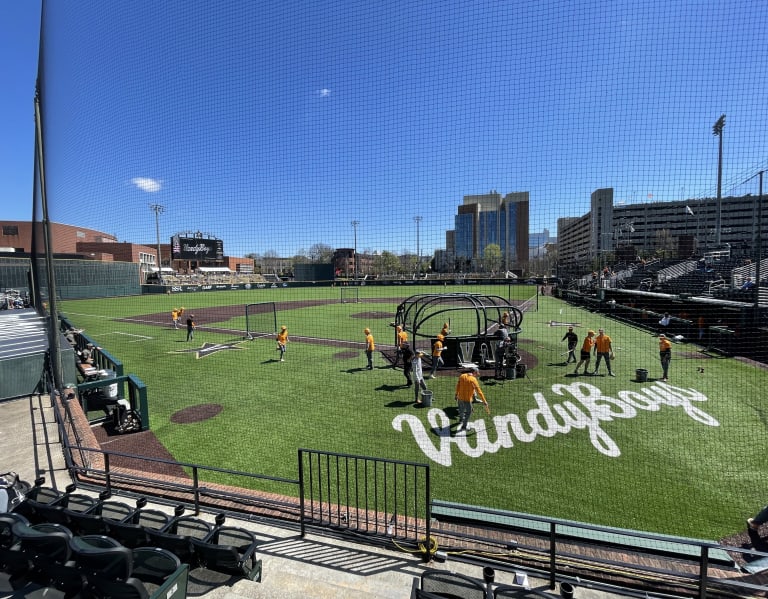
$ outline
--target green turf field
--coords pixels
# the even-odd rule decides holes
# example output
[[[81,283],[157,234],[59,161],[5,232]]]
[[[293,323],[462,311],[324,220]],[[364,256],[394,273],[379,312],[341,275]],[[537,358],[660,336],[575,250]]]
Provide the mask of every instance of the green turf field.
[[[151,429],[178,460],[295,479],[297,447],[431,463],[435,498],[629,528],[706,538],[721,538],[743,527],[744,518],[765,502],[766,411],[760,390],[768,385],[766,370],[739,361],[702,354],[695,344],[675,343],[669,383],[661,384],[657,339],[647,333],[548,297],[534,298],[523,322],[520,346],[534,363],[526,379],[511,381],[480,380],[492,409],[490,417],[476,409],[472,434],[456,438],[447,427],[455,422],[455,373],[449,371],[428,382],[435,399],[431,409],[416,407],[402,374],[377,355],[373,372],[364,370],[363,328],[370,327],[379,345],[392,344],[392,323],[397,305],[410,294],[440,291],[433,287],[361,287],[361,303],[340,303],[339,288],[268,289],[63,302],[62,312],[148,385]],[[291,337],[285,362],[279,362],[273,338],[243,340],[244,314],[219,322],[200,321],[194,342],[185,342],[185,330],[170,327],[170,309],[183,303],[187,312],[264,301],[287,302],[331,298],[331,304],[278,311],[278,324],[288,326]],[[551,321],[576,323],[580,341],[588,328],[604,327],[614,341],[616,378],[567,376],[574,365],[565,366],[564,326],[551,326]],[[171,415],[184,408],[205,403],[221,404],[223,411],[212,419],[192,424],[172,424]],[[474,287],[470,290],[524,300],[536,295],[534,286]],[[230,348],[200,358],[192,351],[206,343],[233,343]],[[143,315],[166,313],[164,326],[148,323]],[[649,382],[634,382],[636,368],[649,369]],[[297,337],[339,341],[323,343],[298,342]],[[376,313],[377,317],[361,318],[362,313]],[[449,286],[445,292],[468,290]],[[209,328],[232,330],[214,334]]]

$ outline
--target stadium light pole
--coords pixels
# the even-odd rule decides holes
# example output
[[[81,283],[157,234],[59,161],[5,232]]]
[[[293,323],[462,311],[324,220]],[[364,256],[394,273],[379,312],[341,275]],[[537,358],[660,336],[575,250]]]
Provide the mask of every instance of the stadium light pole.
[[[756,271],[755,282],[755,320],[759,323],[760,292],[761,272],[762,250],[762,213],[763,191],[763,177],[764,171],[759,171],[759,186],[757,216],[757,244],[756,242],[757,259],[755,267]]]
[[[420,224],[423,219],[421,216],[414,216],[413,219],[416,224],[416,246],[417,268],[417,278],[420,274],[420,241],[419,237],[420,229]]]
[[[754,311],[753,313],[756,326],[759,322],[760,294],[760,283],[762,275],[761,271],[762,251],[762,223],[763,217],[762,213],[763,193],[763,176],[765,171],[759,171],[756,175],[759,181],[757,204],[757,212],[755,220],[753,223],[753,236],[755,255],[755,264]],[[747,181],[751,180],[755,176],[751,176]]]
[[[353,249],[354,280],[357,281],[358,275],[357,250],[357,227],[360,221],[354,220],[351,222],[354,232],[354,251]]]
[[[716,219],[715,242],[717,247],[721,244],[721,229],[722,207],[721,187],[722,181],[722,164],[723,142],[723,130],[725,123],[725,114],[722,114],[713,127],[713,134],[719,138],[718,168],[717,181],[717,202]]]
[[[162,271],[161,249],[160,240],[159,219],[159,215],[163,213],[165,209],[164,206],[157,204],[150,204],[150,209],[155,212],[156,228],[157,251],[158,267],[158,279],[161,285],[163,284]]]

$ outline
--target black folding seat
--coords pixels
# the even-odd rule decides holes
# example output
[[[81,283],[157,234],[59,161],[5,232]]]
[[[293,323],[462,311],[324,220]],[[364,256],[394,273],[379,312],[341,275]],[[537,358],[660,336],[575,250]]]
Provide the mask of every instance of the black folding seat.
[[[19,540],[13,530],[14,526],[18,524],[29,526],[29,522],[23,515],[13,512],[0,514],[0,593],[6,593],[24,585],[31,565],[26,555],[20,551]]]
[[[180,561],[173,554],[158,548],[138,548],[132,550],[122,546],[96,546],[109,544],[106,538],[84,537],[71,540],[71,548],[76,565],[86,578],[88,593],[94,598],[127,599],[148,599],[151,595],[151,590],[162,585],[166,578],[175,573],[181,566]]]
[[[31,491],[31,497],[25,502],[31,508],[33,515],[30,519],[36,522],[55,522],[68,527],[72,526],[70,515],[74,513],[84,513],[94,508],[98,503],[98,499],[87,495],[76,493],[77,486],[73,484],[68,486],[64,492],[36,485]]]
[[[421,585],[416,597],[458,597],[466,599],[486,599],[487,591],[482,582],[464,575],[457,573],[439,570],[428,570],[421,573]]]
[[[202,539],[210,535],[212,528],[207,522],[191,516],[176,515],[162,530],[155,530],[147,529],[150,544],[155,547],[160,547],[174,554],[184,563],[196,566],[196,556],[192,544],[192,539]],[[177,508],[177,514],[183,513],[183,509],[180,505],[181,509]]]
[[[121,520],[109,519],[103,516],[107,529],[107,534],[117,539],[124,545],[131,548],[149,545],[147,531],[164,527],[168,524],[171,518],[168,514],[157,510],[145,509],[147,499],[142,497],[137,500],[135,508]]]
[[[18,540],[19,551],[26,556],[30,565],[28,576],[28,584],[23,593],[27,598],[36,595],[42,596],[55,596],[50,590],[57,590],[68,599],[79,597],[84,590],[85,578],[68,562],[71,555],[70,543],[73,537],[71,532],[65,527],[56,523],[43,523],[30,526],[22,524],[15,525],[13,530]]]
[[[211,534],[203,539],[192,538],[192,543],[200,564],[204,567],[211,570],[236,574],[257,581],[261,581],[262,563],[255,555],[258,544],[256,537],[251,532],[241,528],[224,526],[224,514],[219,514],[216,518],[216,525]]]
[[[77,568],[86,576],[94,574],[111,578],[127,579],[130,575],[132,564],[132,550],[123,546],[116,540],[102,535],[87,535],[80,537],[74,537],[70,539],[69,544],[72,558]]]

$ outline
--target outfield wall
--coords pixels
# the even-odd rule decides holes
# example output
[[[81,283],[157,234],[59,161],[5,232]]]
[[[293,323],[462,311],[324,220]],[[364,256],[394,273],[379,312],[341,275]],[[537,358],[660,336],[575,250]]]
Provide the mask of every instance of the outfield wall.
[[[61,299],[83,299],[137,295],[141,294],[139,264],[128,262],[104,262],[92,260],[62,259],[54,259],[53,266],[56,282],[57,297]],[[0,288],[14,288],[24,293],[29,291],[29,283],[28,276],[33,264],[32,258],[0,258]],[[49,297],[44,258],[37,258],[37,265],[40,275],[40,294],[43,299]]]
[[[448,285],[521,285],[526,284],[507,279],[477,278],[474,279],[437,280],[427,279],[410,279],[380,280],[343,283],[331,280],[309,281],[292,281],[279,283],[198,284],[172,285],[141,285],[141,294],[148,294],[185,293],[207,291],[219,291],[240,290],[288,288],[359,286],[373,287],[380,286],[425,286],[444,287]],[[536,285],[530,284],[531,289],[535,289]]]
[[[155,285],[140,284],[139,264],[126,262],[107,262],[71,259],[54,259],[54,266],[57,282],[57,291],[59,299],[87,299],[105,297],[115,297],[148,294],[166,294],[259,289],[347,286],[418,286],[425,285],[438,287],[450,285],[514,285],[525,284],[520,281],[501,278],[410,279],[389,279],[343,282],[333,280],[293,281],[278,283],[263,283]],[[15,258],[0,258],[0,289],[7,288],[16,289],[24,293],[29,291],[29,274],[33,261],[30,257]],[[43,298],[48,296],[44,261],[41,257],[36,261],[42,278],[41,293]]]

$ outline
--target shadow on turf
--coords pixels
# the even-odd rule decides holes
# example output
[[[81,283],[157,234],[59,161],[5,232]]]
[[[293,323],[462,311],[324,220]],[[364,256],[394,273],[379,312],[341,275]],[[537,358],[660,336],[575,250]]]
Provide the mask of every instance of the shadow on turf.
[[[396,408],[400,408],[414,405],[415,402],[412,400],[408,401],[402,400],[396,400],[385,404],[385,407]]]
[[[380,391],[393,392],[404,389],[409,388],[405,385],[394,385],[384,384],[375,388],[375,390]]]

